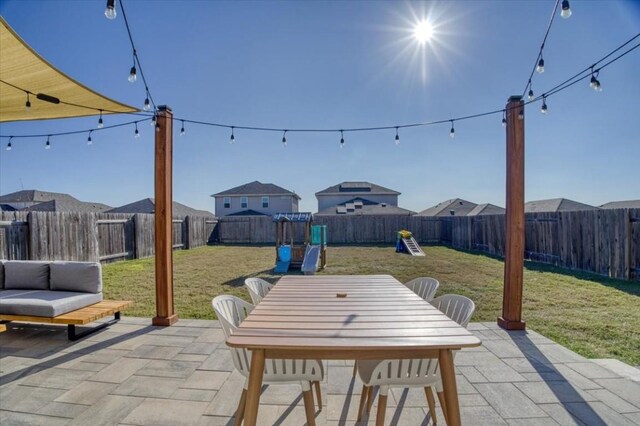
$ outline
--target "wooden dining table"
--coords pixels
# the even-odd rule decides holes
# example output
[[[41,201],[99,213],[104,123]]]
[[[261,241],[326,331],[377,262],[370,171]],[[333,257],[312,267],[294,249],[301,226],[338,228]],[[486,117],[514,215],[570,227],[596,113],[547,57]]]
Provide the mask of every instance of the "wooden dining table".
[[[318,275],[310,276],[291,275],[282,277],[269,293],[254,309],[226,342],[229,347],[244,348],[252,351],[251,367],[245,408],[244,425],[256,425],[265,359],[306,359],[339,360],[392,359],[435,358],[439,361],[445,397],[448,425],[460,425],[460,416],[452,351],[482,344],[478,338],[418,296],[390,275]]]

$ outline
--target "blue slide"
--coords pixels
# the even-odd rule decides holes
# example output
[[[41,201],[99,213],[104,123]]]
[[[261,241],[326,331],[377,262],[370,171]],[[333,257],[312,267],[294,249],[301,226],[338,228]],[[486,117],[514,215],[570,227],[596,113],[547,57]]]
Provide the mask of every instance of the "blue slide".
[[[313,275],[317,272],[319,263],[320,253],[320,245],[307,245],[303,262],[301,270],[305,275]]]
[[[274,273],[283,274],[287,272],[290,266],[291,258],[291,247],[288,245],[283,245],[278,248],[278,258],[275,265],[274,269]]]

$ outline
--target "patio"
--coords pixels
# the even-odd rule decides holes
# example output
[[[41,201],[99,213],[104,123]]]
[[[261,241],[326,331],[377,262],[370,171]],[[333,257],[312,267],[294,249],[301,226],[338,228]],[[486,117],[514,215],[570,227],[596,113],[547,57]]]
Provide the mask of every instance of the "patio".
[[[4,425],[27,424],[65,425],[108,424],[138,425],[155,424],[220,425],[233,424],[233,417],[244,379],[234,370],[225,345],[222,331],[217,321],[183,320],[168,328],[151,327],[149,318],[124,317],[120,323],[78,342],[67,342],[65,328],[21,323],[8,323],[8,330],[0,335],[0,423]],[[493,323],[470,323],[469,328],[482,339],[483,345],[477,349],[461,351],[456,357],[457,379],[463,425],[640,425],[640,370],[614,360],[589,360],[557,344],[534,331],[505,331]],[[315,418],[319,425],[354,424],[361,386],[358,379],[351,380],[352,363],[331,360],[322,387],[324,408]],[[305,417],[299,386],[279,386],[263,388],[258,424],[303,425]],[[429,424],[423,392],[393,390],[388,401],[386,424],[408,425]],[[367,423],[374,424],[375,403]],[[443,416],[438,406],[437,419],[444,425]]]

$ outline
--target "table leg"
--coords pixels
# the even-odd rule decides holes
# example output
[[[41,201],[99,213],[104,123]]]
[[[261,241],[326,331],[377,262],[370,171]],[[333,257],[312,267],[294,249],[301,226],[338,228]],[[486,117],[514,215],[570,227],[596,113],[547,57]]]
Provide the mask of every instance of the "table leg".
[[[452,350],[448,349],[441,349],[439,352],[439,363],[444,390],[445,399],[446,399],[447,424],[451,426],[460,426],[461,424],[456,382],[454,365],[453,360]]]
[[[262,349],[254,349],[252,353],[251,367],[247,392],[244,421],[246,426],[256,426],[257,418],[259,404],[260,394],[263,378],[265,363],[265,351]]]

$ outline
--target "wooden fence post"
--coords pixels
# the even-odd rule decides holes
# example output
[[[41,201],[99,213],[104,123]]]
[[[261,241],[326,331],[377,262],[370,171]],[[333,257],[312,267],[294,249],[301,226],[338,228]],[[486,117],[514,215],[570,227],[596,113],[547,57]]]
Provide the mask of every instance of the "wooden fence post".
[[[510,97],[506,106],[506,117],[507,121],[506,138],[506,217],[503,306],[502,315],[496,320],[499,326],[508,330],[524,330],[526,326],[521,318],[523,279],[525,219],[524,212],[524,172],[525,148],[524,117],[519,118],[519,114],[524,114],[524,103],[519,95]]]
[[[158,326],[170,326],[179,319],[174,309],[172,236],[173,232],[172,211],[172,157],[173,115],[171,109],[166,106],[159,106],[157,116],[157,124],[159,128],[155,133],[155,258],[156,280],[156,309],[157,315],[152,320],[152,324]]]

